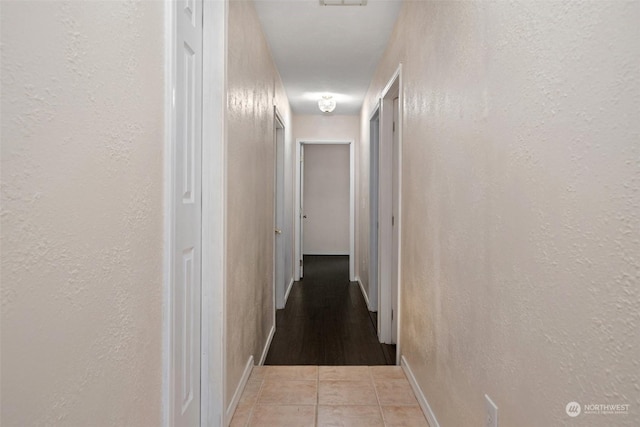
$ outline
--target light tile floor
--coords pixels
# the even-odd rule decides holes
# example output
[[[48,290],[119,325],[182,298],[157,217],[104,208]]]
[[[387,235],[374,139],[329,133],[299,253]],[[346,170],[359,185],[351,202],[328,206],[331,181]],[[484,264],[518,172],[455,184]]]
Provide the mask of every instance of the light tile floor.
[[[247,426],[284,427],[315,426],[360,426],[365,427],[386,426],[429,427],[408,382],[400,366],[261,366],[254,367],[231,422],[232,427]]]

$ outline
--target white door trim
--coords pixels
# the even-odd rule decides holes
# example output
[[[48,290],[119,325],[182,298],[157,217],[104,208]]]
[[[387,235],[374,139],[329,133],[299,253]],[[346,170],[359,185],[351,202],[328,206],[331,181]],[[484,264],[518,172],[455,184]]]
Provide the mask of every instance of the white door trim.
[[[175,46],[176,28],[175,15],[172,1],[164,0],[164,53],[165,57],[164,70],[165,79],[164,88],[164,153],[163,176],[163,193],[164,198],[163,207],[164,216],[163,231],[163,282],[162,297],[163,301],[162,336],[162,426],[170,427],[172,423],[172,413],[171,362],[171,321],[173,314],[171,307],[171,275],[173,274],[171,258],[171,249],[173,245],[173,235],[171,231],[173,222],[173,135],[175,128],[173,109],[173,82],[175,78],[174,66],[175,60],[174,50]]]
[[[172,398],[173,388],[171,382],[171,365],[172,361],[171,334],[171,320],[173,315],[170,302],[171,298],[172,256],[173,239],[172,226],[174,218],[173,211],[173,134],[175,130],[173,107],[174,103],[173,94],[175,58],[174,52],[176,32],[176,26],[174,9],[172,0],[164,0],[165,66],[164,121],[165,127],[163,177],[163,210],[164,214],[163,233],[163,291],[162,358],[163,362],[162,369],[162,425],[168,427],[172,426]]]
[[[370,195],[369,199],[370,203],[369,214],[369,285],[368,283],[370,308],[375,311],[379,311],[379,251],[378,247],[379,235],[378,225],[379,205],[378,198],[379,192],[379,153],[380,137],[379,133],[380,129],[380,102],[377,102],[369,118],[370,129],[369,140],[369,191]],[[380,332],[379,319],[376,328],[379,335]],[[375,144],[376,155],[374,159],[374,145]],[[376,134],[374,136],[374,125]],[[376,238],[373,239],[374,233]]]
[[[379,178],[379,239],[378,243],[379,269],[379,310],[378,314],[380,341],[387,343],[391,342],[391,335],[392,285],[395,279],[397,286],[397,296],[398,306],[395,313],[396,319],[397,352],[396,360],[399,365],[401,352],[400,332],[401,318],[401,269],[402,183],[402,109],[403,104],[402,71],[402,64],[400,64],[382,92],[380,99],[380,138],[379,153],[380,157]],[[398,180],[396,188],[392,188],[392,176],[393,169],[392,152],[393,98],[399,97],[398,103],[399,107],[397,128],[398,138]],[[397,227],[398,239],[398,251],[394,254],[392,250],[392,235],[393,231],[391,214],[393,207],[392,192],[397,190],[398,198],[398,209],[397,216],[394,220]],[[397,277],[392,278],[392,257],[397,257],[398,267]]]
[[[203,261],[202,280],[203,297],[202,318],[202,368],[201,389],[202,403],[201,426],[227,425],[230,420],[224,420],[226,397],[224,387],[226,383],[226,250],[226,154],[227,64],[226,60],[227,44],[228,0],[204,0],[203,51],[203,117],[207,118],[203,122],[202,151],[203,155],[202,180],[203,198],[202,233],[202,257]]]
[[[274,114],[274,169],[274,231],[273,252],[274,256],[273,277],[273,305],[274,309],[273,318],[273,323],[274,329],[276,322],[276,310],[279,308],[284,308],[284,291],[285,293],[284,276],[281,284],[277,282],[278,256],[279,256],[277,243],[278,235],[281,235],[280,239],[284,240],[286,236],[285,229],[285,216],[286,207],[284,206],[285,176],[284,168],[286,167],[284,159],[286,146],[284,138],[284,130],[285,132],[284,122],[275,104],[273,108]],[[282,135],[282,146],[279,152],[278,130],[281,129]],[[278,223],[278,211],[280,207],[282,210],[282,225]],[[282,262],[283,272],[283,276],[287,274],[284,270],[284,254],[286,250],[286,245],[283,250],[283,257]],[[282,203],[283,206],[279,207],[279,202],[278,197],[279,191],[281,191]],[[282,186],[279,188],[278,182],[279,174],[282,174]],[[282,160],[282,169],[280,171],[278,164]],[[282,245],[287,243],[283,240]],[[278,158],[279,154],[283,159]],[[281,229],[277,228],[280,225]]]
[[[350,157],[350,217],[349,232],[350,236],[349,259],[349,281],[355,281],[355,203],[356,196],[355,191],[355,143],[353,139],[335,140],[321,140],[298,138],[296,141],[296,155],[295,160],[296,164],[295,189],[295,212],[294,216],[295,238],[295,249],[296,259],[294,260],[295,274],[295,280],[300,280],[300,260],[302,260],[302,246],[300,241],[301,225],[300,201],[301,197],[301,150],[302,145],[318,144],[348,144]]]
[[[208,119],[202,121],[202,258],[201,393],[200,426],[222,426],[229,421],[224,418],[225,353],[225,316],[226,294],[224,286],[225,280],[225,260],[226,150],[225,114],[226,110],[226,65],[228,0],[203,0],[203,76],[203,98],[202,115]],[[163,384],[163,426],[170,427],[172,423],[171,344],[170,330],[172,316],[171,299],[171,284],[172,230],[174,218],[173,198],[174,158],[173,134],[175,130],[173,85],[175,77],[175,63],[174,46],[176,30],[173,0],[165,0],[165,83],[164,196],[163,322],[162,370]]]

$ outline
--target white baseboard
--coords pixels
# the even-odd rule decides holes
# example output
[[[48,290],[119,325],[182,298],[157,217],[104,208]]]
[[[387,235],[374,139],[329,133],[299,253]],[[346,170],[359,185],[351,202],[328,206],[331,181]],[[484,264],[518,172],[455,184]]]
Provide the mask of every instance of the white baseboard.
[[[292,277],[285,293],[284,299],[284,303],[285,307],[291,290],[294,283],[294,278]]]
[[[430,406],[424,394],[420,388],[414,375],[405,357],[403,355],[401,358],[401,365],[407,377],[422,410],[430,426],[431,427],[440,427],[435,415]]]
[[[259,362],[258,365],[261,366],[263,365],[268,353],[270,346],[272,340],[275,333],[275,325],[273,325],[270,331],[264,348]]]
[[[225,416],[224,425],[228,427],[230,423],[241,397],[245,387],[253,368],[254,361],[253,354],[246,363],[245,369],[231,401],[226,411]]]
[[[376,310],[372,310],[368,296],[364,289],[363,285],[359,276],[357,277],[356,278],[357,283],[358,282],[360,289],[363,295],[367,305],[368,310],[371,311],[378,311]]]

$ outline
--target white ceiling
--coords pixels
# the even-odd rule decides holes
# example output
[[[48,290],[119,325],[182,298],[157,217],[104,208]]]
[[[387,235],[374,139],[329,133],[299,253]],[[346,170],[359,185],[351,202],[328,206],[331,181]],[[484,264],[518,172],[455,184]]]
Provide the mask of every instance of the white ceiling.
[[[272,53],[285,87],[294,114],[323,114],[318,110],[317,101],[324,93],[332,94],[338,103],[333,114],[358,114],[376,66],[386,46],[398,14],[402,0],[368,0],[367,6],[321,6],[318,0],[255,0],[255,5]]]

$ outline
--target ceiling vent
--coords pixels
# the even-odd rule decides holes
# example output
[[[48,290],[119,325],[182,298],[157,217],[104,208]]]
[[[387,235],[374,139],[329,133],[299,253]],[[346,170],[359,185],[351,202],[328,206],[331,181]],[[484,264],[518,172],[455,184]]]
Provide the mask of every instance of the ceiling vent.
[[[367,2],[367,0],[319,0],[321,6],[366,6]]]

